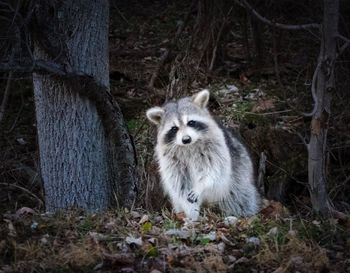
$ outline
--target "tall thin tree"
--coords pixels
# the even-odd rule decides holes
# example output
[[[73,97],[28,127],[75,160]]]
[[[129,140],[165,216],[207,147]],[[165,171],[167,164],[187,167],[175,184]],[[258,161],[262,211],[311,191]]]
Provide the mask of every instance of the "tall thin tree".
[[[340,35],[338,31],[339,17],[339,0],[323,0],[323,20],[321,24],[314,23],[308,24],[294,25],[282,24],[271,21],[261,15],[245,0],[235,0],[235,2],[242,6],[258,19],[266,24],[280,29],[291,30],[319,29],[321,36],[320,52],[318,58],[317,65],[313,76],[312,87],[312,95],[314,102],[314,109],[309,113],[303,115],[312,117],[311,126],[310,141],[306,144],[308,151],[308,181],[311,200],[314,211],[322,214],[326,214],[332,210],[331,205],[327,191],[327,177],[326,173],[327,163],[327,137],[331,108],[332,93],[335,88],[335,78],[334,73],[337,54],[337,41],[340,39],[346,42],[340,50],[341,53],[350,43],[349,39]]]
[[[339,8],[339,0],[324,0],[324,7],[323,22],[321,30],[321,42],[320,51],[318,59],[318,64],[314,75],[314,79],[312,89],[313,95],[315,102],[314,110],[312,114],[311,131],[310,141],[308,145],[308,170],[310,193],[312,204],[315,211],[324,214],[330,210],[330,204],[326,187],[327,178],[326,173],[327,136],[329,119],[331,112],[331,105],[332,93],[335,88],[334,75],[334,71],[336,55],[336,49],[338,34]]]

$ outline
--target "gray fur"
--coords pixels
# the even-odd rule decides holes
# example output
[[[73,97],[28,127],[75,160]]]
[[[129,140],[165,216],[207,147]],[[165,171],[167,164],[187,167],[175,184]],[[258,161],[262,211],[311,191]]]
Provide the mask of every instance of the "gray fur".
[[[164,191],[169,195],[172,204],[176,212],[184,211],[187,217],[193,220],[198,220],[200,207],[205,202],[211,204],[218,204],[224,215],[249,216],[258,212],[260,198],[255,186],[253,167],[252,161],[246,148],[239,139],[228,130],[217,123],[212,117],[206,108],[210,94],[206,89],[193,96],[180,99],[176,102],[170,102],[161,108],[157,107],[152,108],[147,111],[147,117],[158,126],[157,144],[155,150],[156,155],[159,165],[161,178]],[[165,136],[173,127],[177,127],[176,136],[170,143]],[[183,144],[180,139],[190,136],[193,141],[189,144]],[[190,120],[202,122],[201,126],[187,126]],[[203,126],[208,128],[203,130]]]

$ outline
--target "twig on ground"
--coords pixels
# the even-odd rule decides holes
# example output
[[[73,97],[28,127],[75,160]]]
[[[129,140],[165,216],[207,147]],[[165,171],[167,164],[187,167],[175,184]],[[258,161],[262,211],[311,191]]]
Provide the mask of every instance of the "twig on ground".
[[[253,115],[260,116],[265,116],[279,114],[284,113],[291,112],[294,110],[288,109],[286,110],[277,111],[271,112],[262,113],[246,112],[243,113]]]

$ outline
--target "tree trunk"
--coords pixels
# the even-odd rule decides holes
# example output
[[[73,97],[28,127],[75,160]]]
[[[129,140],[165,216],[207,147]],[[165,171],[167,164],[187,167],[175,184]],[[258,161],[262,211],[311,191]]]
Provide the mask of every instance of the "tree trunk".
[[[339,0],[324,0],[324,10],[321,47],[318,61],[320,69],[318,69],[316,83],[316,111],[312,117],[310,142],[308,148],[308,166],[310,193],[312,204],[315,211],[319,213],[324,214],[328,212],[330,208],[330,203],[327,192],[326,185],[327,180],[326,173],[326,152],[328,125],[330,114],[331,96],[334,89],[334,67],[336,55],[336,37],[338,33],[339,5]]]
[[[121,205],[130,203],[135,196],[135,181],[133,175],[133,161],[129,165],[125,162],[134,156],[132,147],[123,122],[119,108],[113,109],[116,113],[115,123],[109,126],[116,127],[118,140],[111,138],[111,134],[106,125],[106,117],[103,113],[108,96],[109,86],[108,39],[109,11],[108,0],[84,0],[50,1],[42,0],[37,9],[37,33],[35,41],[35,58],[58,62],[64,65],[67,71],[71,71],[71,77],[64,76],[33,74],[41,173],[45,192],[46,208],[50,212],[61,208],[78,207],[90,210],[104,210],[110,206],[114,198],[123,196],[124,200],[118,200]],[[127,185],[122,182],[122,178],[134,180]],[[117,163],[118,159],[124,164]],[[115,196],[114,191],[118,191]]]

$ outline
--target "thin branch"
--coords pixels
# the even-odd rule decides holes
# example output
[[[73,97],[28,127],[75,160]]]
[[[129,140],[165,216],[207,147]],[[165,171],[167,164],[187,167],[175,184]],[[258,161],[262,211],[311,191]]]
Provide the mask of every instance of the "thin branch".
[[[180,36],[188,22],[192,11],[194,7],[195,7],[198,0],[193,0],[189,9],[185,17],[183,22],[179,24],[176,32],[173,38],[169,43],[169,47],[165,50],[160,58],[160,60],[157,67],[153,73],[150,80],[147,87],[152,89],[154,87],[154,83],[158,76],[161,70],[161,69],[168,60],[170,58],[172,50],[176,45]]]
[[[341,39],[347,43],[350,43],[350,38],[348,38],[340,34],[336,35]]]
[[[21,104],[20,109],[19,109],[15,119],[13,123],[10,128],[6,131],[5,132],[6,134],[10,134],[16,127],[16,125],[21,115],[22,111],[24,107],[23,91],[22,93],[21,91]]]
[[[10,62],[12,63],[6,62],[8,63],[0,63],[0,72],[7,72],[30,73],[36,72],[39,73],[47,73],[64,76],[84,76],[84,74],[80,72],[72,71],[71,71],[64,66],[60,64],[51,61],[39,60],[34,60],[30,63],[22,64],[16,63]]]
[[[14,13],[12,21],[12,25],[13,25],[19,13],[20,5],[21,2],[19,1],[17,1],[17,5],[15,11],[14,9]]]
[[[347,42],[343,44],[340,48],[336,56],[336,58],[337,58],[342,55],[342,54],[347,48],[350,44],[350,42]]]
[[[0,186],[4,186],[11,187],[19,189],[28,194],[38,201],[41,205],[44,205],[44,203],[39,197],[34,194],[29,190],[16,184],[2,183],[0,183]]]
[[[215,45],[213,51],[211,60],[209,68],[209,71],[212,71],[214,66],[214,63],[216,59],[216,56],[218,44],[222,34],[222,32],[225,26],[232,11],[232,7],[233,8],[232,6],[229,11],[225,17],[221,26],[219,30],[218,34],[216,38]]]
[[[347,48],[350,44],[350,39],[342,35],[338,34],[338,37],[345,42],[340,48],[338,51],[337,55],[336,56],[337,59]]]
[[[279,83],[280,88],[284,89],[284,87],[281,79],[279,67],[278,58],[276,35],[276,28],[273,28],[273,35],[272,39],[273,45],[273,56],[274,66],[275,74],[277,79],[278,85]]]
[[[306,140],[305,137],[302,136],[299,132],[295,131],[294,133],[296,134],[305,146],[308,151],[309,149],[309,145]]]
[[[264,23],[268,25],[282,29],[289,30],[299,30],[318,29],[320,28],[320,24],[314,23],[306,24],[294,25],[278,23],[272,21],[266,18],[261,15],[245,0],[235,0],[233,1],[244,8],[248,11],[258,19]]]
[[[258,113],[250,112],[246,112],[244,111],[245,114],[260,116],[264,116],[273,115],[284,113],[291,112],[294,110],[288,109],[286,110],[276,111],[272,112]]]
[[[8,77],[4,93],[1,105],[0,106],[0,124],[2,121],[4,116],[7,103],[9,95],[9,94],[13,73],[14,72],[10,71]]]
[[[130,25],[130,23],[123,14],[118,7],[116,1],[111,2],[113,3],[113,6],[116,10],[121,18],[129,25]]]
[[[304,182],[298,179],[286,170],[278,165],[267,159],[266,158],[266,162],[271,165],[277,168],[283,172],[287,175],[293,180],[297,183],[300,184],[304,185],[307,183],[305,182]]]
[[[264,194],[265,192],[264,181],[264,177],[266,173],[266,160],[267,158],[264,152],[261,152],[259,162],[258,177],[257,184],[260,191],[260,193]]]
[[[321,59],[318,63],[314,73],[313,76],[311,89],[312,97],[314,102],[314,106],[312,111],[308,113],[301,113],[305,116],[308,117],[313,116],[316,112],[318,108],[318,99],[316,93],[316,85],[317,77],[321,67],[322,63]]]

